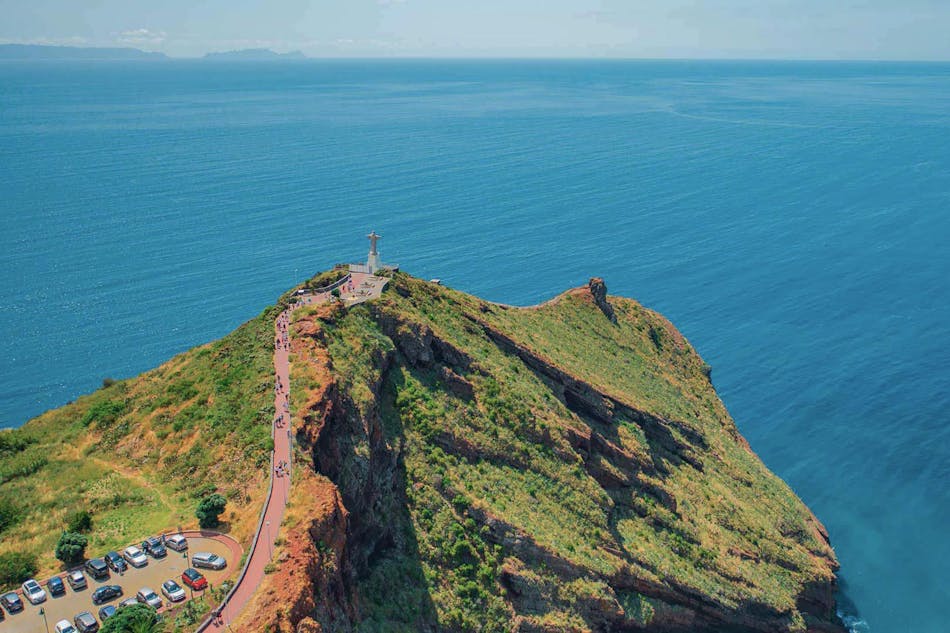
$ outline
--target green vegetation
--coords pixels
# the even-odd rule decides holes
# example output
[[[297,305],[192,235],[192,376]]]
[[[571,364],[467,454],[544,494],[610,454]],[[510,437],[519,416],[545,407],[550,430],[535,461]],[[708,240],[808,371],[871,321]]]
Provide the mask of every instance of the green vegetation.
[[[147,605],[141,604],[135,604],[120,608],[116,611],[115,615],[104,622],[100,630],[101,633],[156,633],[161,630],[159,620],[155,609]]]
[[[508,630],[515,614],[543,627],[565,630],[590,628],[590,613],[619,604],[626,621],[643,626],[678,608],[637,593],[615,591],[610,580],[625,573],[662,587],[672,578],[679,588],[705,596],[728,610],[756,604],[789,620],[801,619],[797,599],[808,584],[830,582],[834,558],[807,509],[745,446],[709,381],[710,369],[668,321],[628,299],[610,298],[618,323],[608,320],[585,290],[572,291],[538,308],[518,309],[496,305],[397,273],[381,300],[324,318],[322,324],[335,377],[357,419],[337,441],[343,462],[333,478],[346,498],[358,498],[368,484],[378,448],[363,426],[378,418],[386,450],[399,453],[400,500],[384,498],[359,521],[392,528],[394,545],[376,556],[359,578],[364,631],[415,630],[427,623],[454,630]],[[558,375],[582,380],[590,386],[567,395]],[[567,582],[548,558],[582,575]],[[457,350],[433,352],[432,338]],[[577,437],[601,438],[583,451]],[[503,545],[517,534],[520,547]],[[523,349],[518,355],[502,338]]]
[[[216,491],[228,501],[228,516],[222,516],[234,537],[246,541],[252,533],[265,491],[271,446],[273,322],[277,311],[272,307],[224,338],[179,355],[163,365],[136,378],[112,382],[64,407],[45,413],[16,430],[0,432],[0,553],[23,552],[39,562],[38,574],[44,575],[60,568],[53,551],[63,530],[87,533],[89,553],[98,554],[140,541],[147,535],[196,524],[194,510],[199,498]]]
[[[79,510],[72,514],[67,519],[67,532],[86,533],[90,532],[92,529],[92,516],[87,510]]]
[[[88,544],[88,540],[86,536],[82,534],[71,532],[64,532],[57,543],[55,550],[55,557],[59,560],[67,567],[75,565],[82,562],[85,556],[85,551]]]
[[[213,528],[218,527],[220,515],[224,512],[227,502],[226,498],[219,494],[215,493],[203,498],[198,505],[195,514],[201,528]]]
[[[12,551],[0,553],[0,590],[7,590],[12,589],[17,585],[36,575],[38,568],[36,561],[36,557],[30,554]]]

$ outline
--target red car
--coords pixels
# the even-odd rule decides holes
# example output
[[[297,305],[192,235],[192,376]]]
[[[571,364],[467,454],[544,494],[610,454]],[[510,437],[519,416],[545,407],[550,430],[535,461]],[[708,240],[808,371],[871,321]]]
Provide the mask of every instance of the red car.
[[[200,591],[206,589],[208,585],[206,578],[198,571],[192,568],[186,568],[182,574],[181,579],[184,584],[194,590]]]

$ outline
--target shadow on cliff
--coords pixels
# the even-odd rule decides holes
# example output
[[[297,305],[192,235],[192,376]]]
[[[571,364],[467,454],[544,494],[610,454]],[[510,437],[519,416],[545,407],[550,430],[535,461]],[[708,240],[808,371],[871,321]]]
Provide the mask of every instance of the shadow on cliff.
[[[347,548],[356,602],[356,620],[349,630],[370,631],[429,631],[438,629],[438,619],[421,561],[418,540],[414,530],[407,495],[408,480],[401,452],[405,440],[403,425],[394,407],[395,391],[401,379],[400,373],[388,371],[391,363],[385,361],[382,377],[374,389],[378,406],[369,412],[360,414],[356,405],[343,396],[338,418],[333,422],[333,449],[329,451],[326,441],[321,441],[325,451],[316,460],[322,473],[330,477],[339,488],[350,517]]]

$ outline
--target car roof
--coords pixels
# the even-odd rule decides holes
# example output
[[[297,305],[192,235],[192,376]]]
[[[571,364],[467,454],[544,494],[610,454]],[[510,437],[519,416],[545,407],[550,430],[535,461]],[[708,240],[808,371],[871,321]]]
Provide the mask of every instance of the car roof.
[[[90,620],[94,620],[94,616],[88,611],[84,611],[77,614],[76,619],[81,620],[89,621]]]

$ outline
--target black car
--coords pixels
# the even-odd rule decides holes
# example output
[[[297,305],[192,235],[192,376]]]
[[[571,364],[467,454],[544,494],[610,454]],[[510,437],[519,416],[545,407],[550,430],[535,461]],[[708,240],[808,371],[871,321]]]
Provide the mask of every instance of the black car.
[[[98,605],[124,595],[121,587],[117,585],[105,585],[95,590],[92,595],[92,599],[93,603]]]
[[[109,568],[103,558],[95,558],[87,561],[85,564],[85,571],[93,578],[99,580],[106,579],[110,577]]]
[[[118,573],[123,573],[128,569],[128,565],[124,558],[121,555],[114,551],[109,551],[104,557],[105,562],[112,571]]]
[[[47,584],[47,588],[49,592],[52,596],[57,596],[65,594],[66,590],[65,585],[62,579],[58,576],[54,576],[49,580]]]
[[[141,543],[141,547],[143,550],[154,558],[163,558],[167,555],[167,551],[164,545],[158,537],[150,537]]]
[[[22,601],[16,592],[9,592],[0,596],[0,604],[11,614],[17,613],[23,610],[24,606]]]

